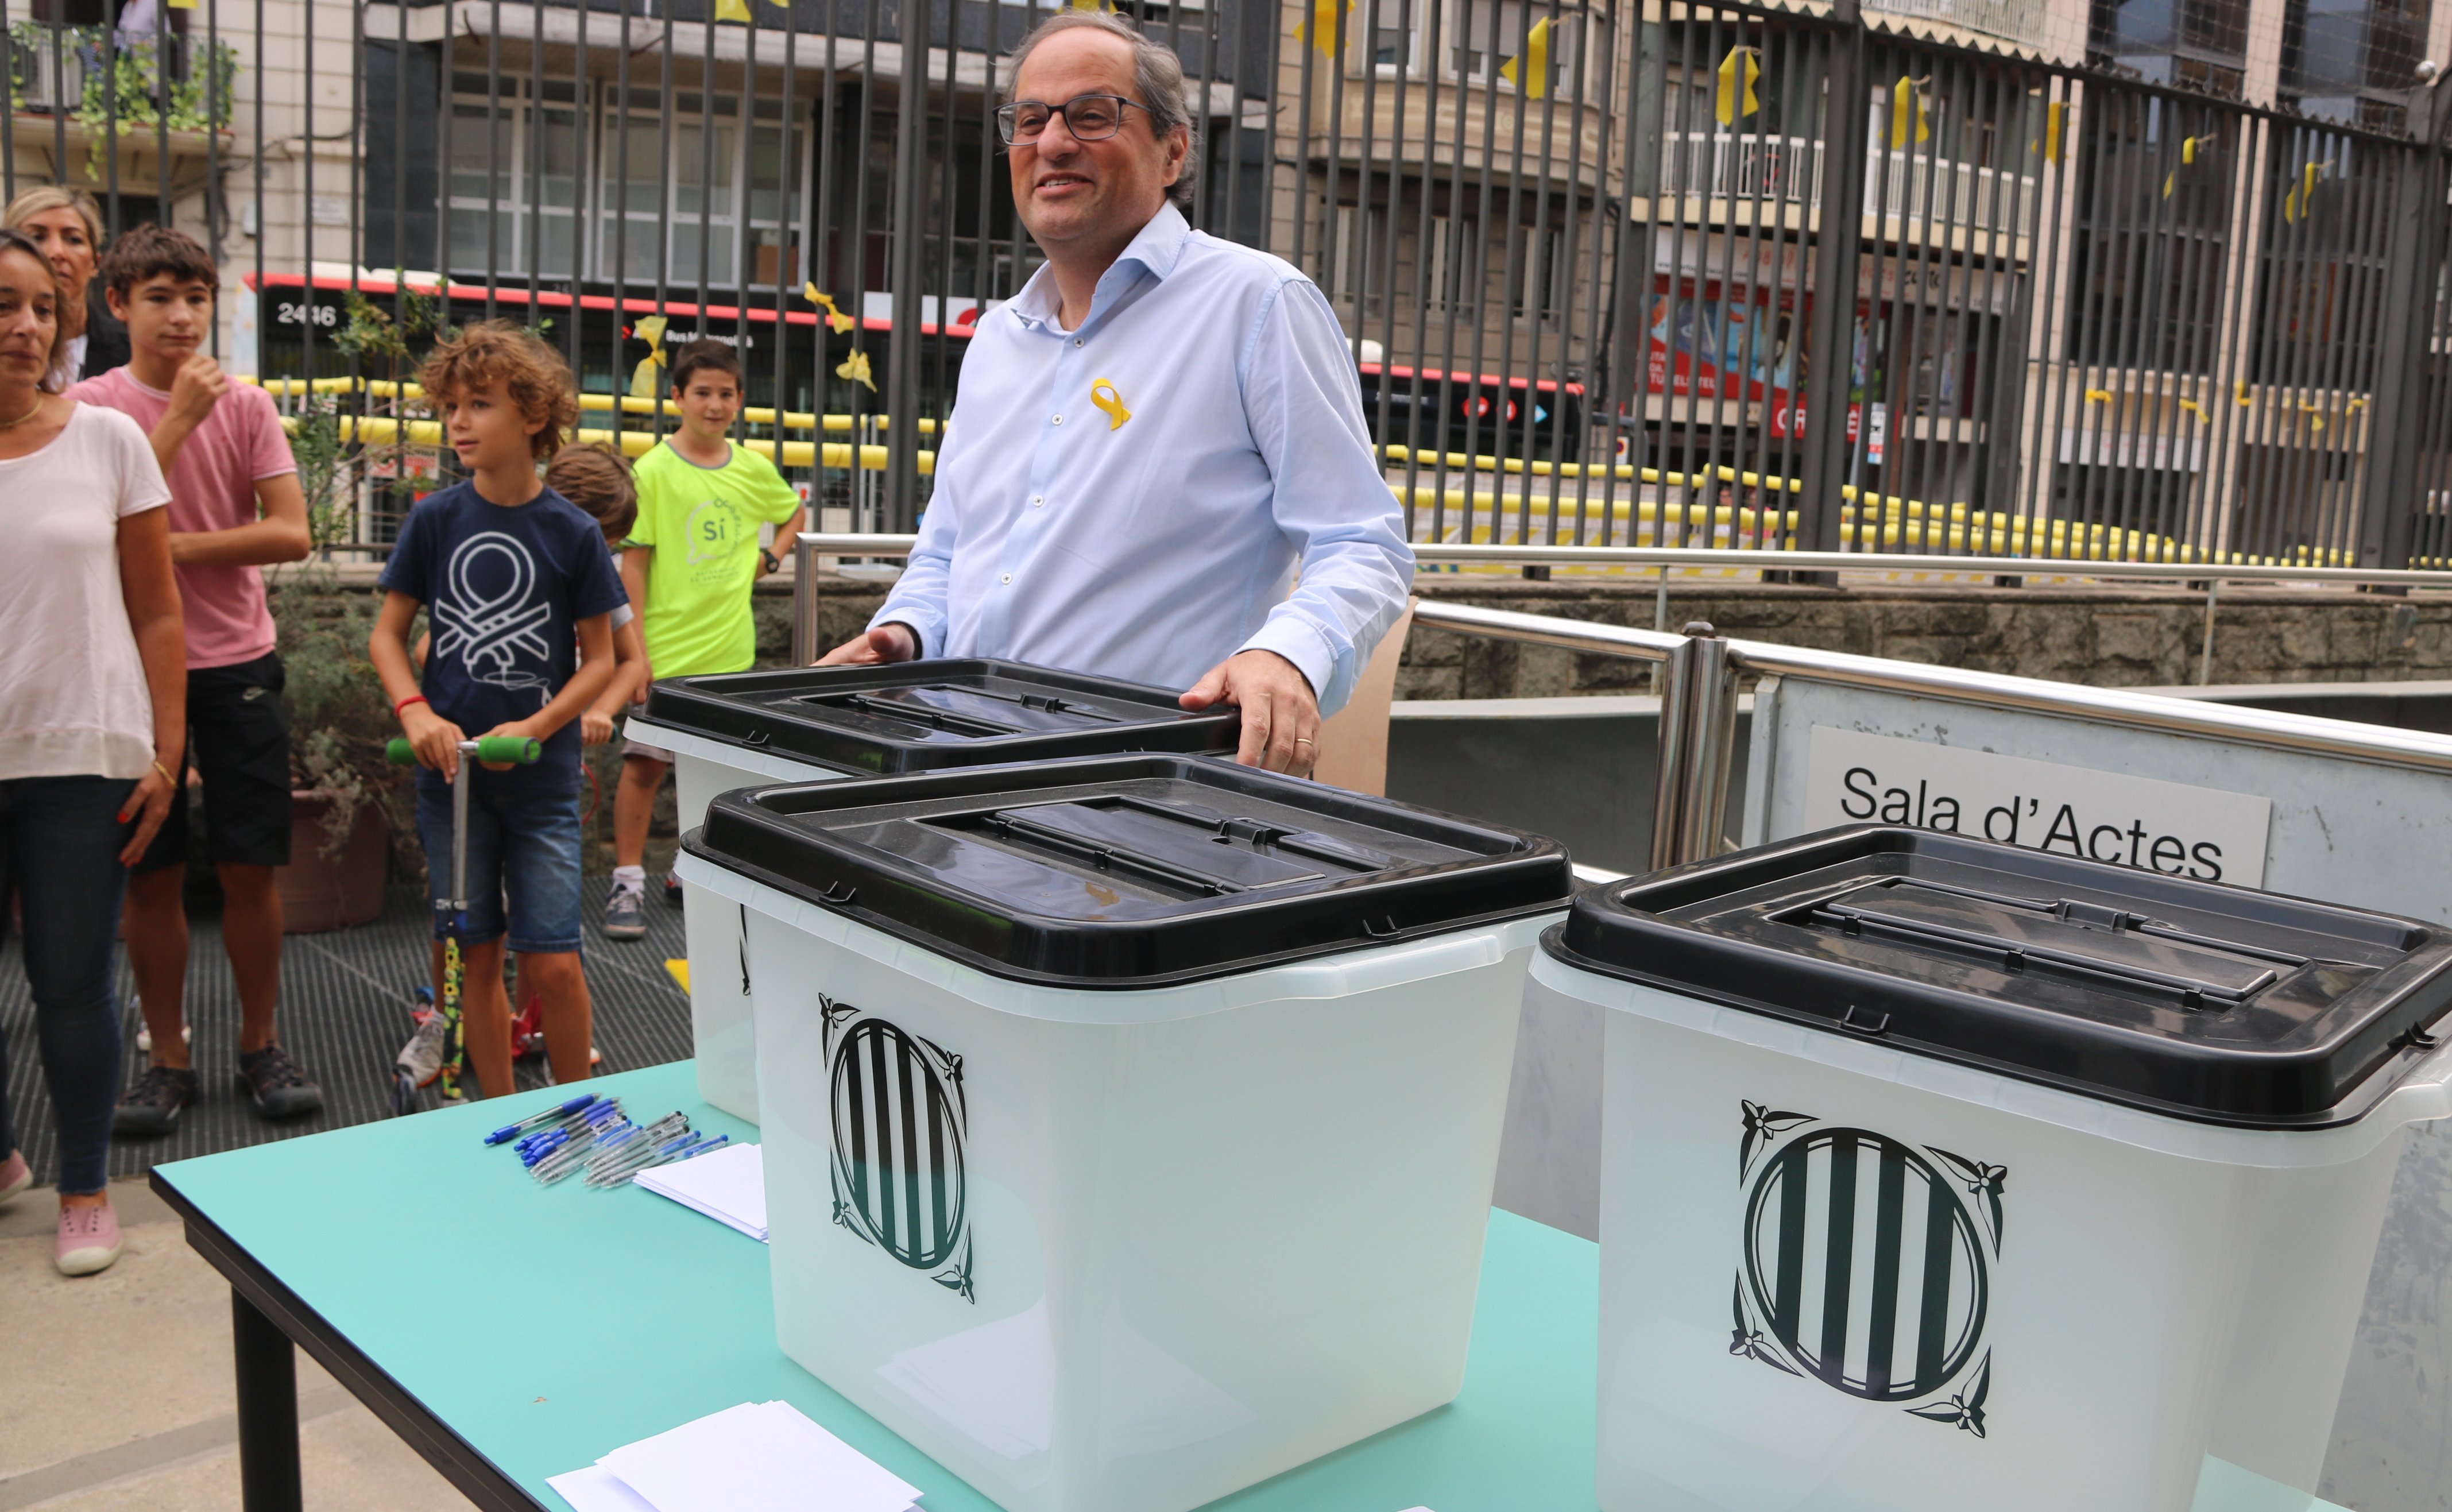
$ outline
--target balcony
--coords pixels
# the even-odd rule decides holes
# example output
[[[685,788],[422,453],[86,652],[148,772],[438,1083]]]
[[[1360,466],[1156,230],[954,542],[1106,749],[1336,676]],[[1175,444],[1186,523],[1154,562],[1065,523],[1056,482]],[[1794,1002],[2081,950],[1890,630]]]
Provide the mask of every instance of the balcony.
[[[2023,243],[2032,235],[2039,197],[2037,178],[1903,149],[1873,149],[1868,152],[1864,234],[1890,240],[1948,240],[1965,251],[2023,259]],[[1730,225],[1779,224],[1795,230],[1818,228],[1826,153],[1820,139],[1750,133],[1671,131],[1664,134],[1661,157],[1661,198],[1690,201],[1685,219]],[[2014,237],[2017,249],[1991,245],[1995,236]]]
[[[155,39],[112,44],[101,27],[59,27],[27,19],[10,27],[10,141],[20,170],[55,183],[102,184],[110,177],[113,156],[119,181],[135,188],[168,181],[175,197],[202,188],[218,135],[227,151],[239,54],[227,44],[216,48],[174,32],[167,37],[168,69],[159,67]]]

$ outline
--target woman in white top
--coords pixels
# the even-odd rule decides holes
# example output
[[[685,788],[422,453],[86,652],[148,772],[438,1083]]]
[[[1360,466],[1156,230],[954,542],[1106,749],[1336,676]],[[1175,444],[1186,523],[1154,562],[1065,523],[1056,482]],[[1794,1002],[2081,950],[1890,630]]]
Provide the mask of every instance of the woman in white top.
[[[110,952],[126,874],[167,815],[185,734],[185,634],[168,548],[166,486],[144,432],[123,413],[76,404],[42,388],[60,359],[59,292],[50,264],[23,233],[0,229],[0,514],[10,532],[0,558],[0,899],[15,887],[24,915],[24,956],[60,1149],[57,1263],[66,1275],[98,1272],[118,1257],[121,1235],[106,1193],[106,1164],[120,1051]],[[0,1203],[22,1193],[31,1181],[2,1089],[0,1096]]]

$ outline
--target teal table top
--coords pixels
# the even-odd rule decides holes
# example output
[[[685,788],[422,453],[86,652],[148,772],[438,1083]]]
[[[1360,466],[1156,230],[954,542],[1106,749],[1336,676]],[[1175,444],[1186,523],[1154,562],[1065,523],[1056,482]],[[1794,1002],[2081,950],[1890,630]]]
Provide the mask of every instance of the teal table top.
[[[994,1504],[789,1361],[776,1343],[765,1246],[635,1186],[595,1192],[573,1181],[540,1189],[506,1149],[482,1147],[483,1133],[560,1100],[543,1091],[156,1166],[156,1177],[206,1216],[419,1403],[545,1508],[566,1506],[544,1482],[622,1445],[741,1403],[782,1399],[924,1492],[926,1512],[993,1512]],[[1493,1214],[1467,1383],[1458,1402],[1216,1504],[1239,1512],[1396,1512],[1422,1504],[1447,1512],[1592,1507],[1597,1249],[1592,1243],[1500,1211]],[[755,1141],[758,1132],[700,1100],[691,1063],[603,1077],[589,1085],[643,1120],[679,1107],[701,1128]]]
[[[622,1445],[741,1403],[781,1399],[924,1492],[925,1512],[992,1512],[994,1504],[785,1358],[776,1342],[764,1245],[635,1186],[594,1191],[574,1181],[540,1189],[506,1149],[482,1147],[483,1133],[560,1100],[541,1091],[155,1166],[155,1181],[209,1222],[441,1424],[546,1509],[567,1508],[544,1482]],[[1233,1512],[1521,1512],[1592,1509],[1599,1249],[1577,1237],[1493,1210],[1464,1388],[1454,1403],[1214,1504]],[[590,1085],[643,1120],[679,1108],[700,1128],[755,1141],[757,1130],[704,1104],[688,1062],[601,1078]],[[2215,1462],[2195,1512],[2299,1512],[2326,1506]]]

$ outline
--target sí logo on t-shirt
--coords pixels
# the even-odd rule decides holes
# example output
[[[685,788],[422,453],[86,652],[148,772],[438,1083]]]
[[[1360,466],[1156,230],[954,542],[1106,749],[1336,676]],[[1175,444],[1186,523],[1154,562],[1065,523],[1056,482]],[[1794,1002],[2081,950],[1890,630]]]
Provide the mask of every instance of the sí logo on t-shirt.
[[[551,620],[551,607],[538,592],[539,575],[534,559],[524,542],[501,531],[484,531],[465,537],[450,553],[440,598],[435,655],[460,660],[469,679],[512,691],[537,690],[541,705],[551,698],[552,651],[544,633]]]

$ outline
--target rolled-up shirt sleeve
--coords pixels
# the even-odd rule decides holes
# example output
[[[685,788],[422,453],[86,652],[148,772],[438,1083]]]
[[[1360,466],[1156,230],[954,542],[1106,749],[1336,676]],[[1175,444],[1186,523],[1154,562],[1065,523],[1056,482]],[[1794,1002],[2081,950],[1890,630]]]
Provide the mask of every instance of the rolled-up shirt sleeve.
[[[1275,482],[1275,521],[1299,556],[1299,583],[1239,649],[1265,649],[1283,656],[1308,678],[1324,716],[1347,703],[1371,654],[1403,611],[1415,567],[1400,510],[1373,456],[1350,345],[1323,296],[1310,281],[1292,277],[1280,284],[1258,318],[1242,361],[1241,385],[1252,436]]]
[[[948,625],[948,596],[953,555],[959,539],[959,468],[948,465],[957,461],[955,431],[949,423],[940,438],[934,477],[936,485],[920,521],[914,547],[903,572],[870,624],[872,629],[896,621],[911,627],[920,641],[919,657],[924,659],[942,656]]]

